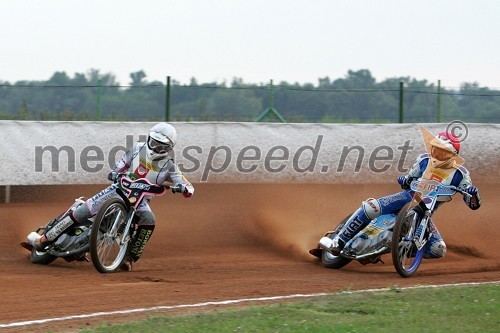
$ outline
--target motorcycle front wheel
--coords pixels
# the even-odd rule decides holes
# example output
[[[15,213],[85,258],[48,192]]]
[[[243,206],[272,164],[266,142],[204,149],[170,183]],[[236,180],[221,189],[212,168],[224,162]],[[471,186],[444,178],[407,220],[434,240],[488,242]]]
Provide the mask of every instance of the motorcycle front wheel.
[[[130,241],[129,230],[124,230],[124,224],[127,222],[128,210],[122,200],[118,199],[111,199],[101,208],[94,221],[92,228],[90,239],[90,252],[92,261],[95,268],[101,273],[108,273],[116,271],[122,263],[125,257]]]
[[[414,242],[414,237],[417,229],[422,219],[422,213],[418,206],[410,208],[410,202],[403,207],[398,215],[394,226],[392,238],[392,253],[393,265],[400,276],[405,277],[411,277],[417,272],[422,260],[424,252],[424,247],[418,250]]]

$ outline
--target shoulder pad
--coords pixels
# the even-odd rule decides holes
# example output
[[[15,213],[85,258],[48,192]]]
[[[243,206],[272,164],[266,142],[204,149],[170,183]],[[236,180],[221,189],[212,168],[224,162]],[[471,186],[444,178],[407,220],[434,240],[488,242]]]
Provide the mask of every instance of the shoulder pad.
[[[469,173],[467,169],[461,165],[460,165],[457,167],[455,168],[462,173],[464,175],[468,175]]]
[[[431,156],[427,153],[423,153],[425,154],[420,154],[418,157],[418,159],[423,159],[428,158]]]
[[[416,162],[419,163],[424,160],[429,158],[430,156],[429,154],[425,153],[423,154],[421,154],[417,157]]]

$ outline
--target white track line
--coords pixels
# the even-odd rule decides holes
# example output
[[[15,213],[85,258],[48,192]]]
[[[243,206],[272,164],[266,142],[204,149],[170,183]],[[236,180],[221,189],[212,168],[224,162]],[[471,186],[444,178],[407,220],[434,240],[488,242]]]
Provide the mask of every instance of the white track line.
[[[351,294],[388,291],[396,289],[401,290],[436,288],[440,288],[458,286],[472,286],[492,284],[500,284],[500,281],[489,281],[491,282],[465,283],[434,285],[422,285],[400,288],[401,287],[373,289],[346,291],[341,291],[333,293],[296,294],[292,295],[265,297],[239,299],[213,302],[214,301],[191,304],[186,304],[166,306],[160,306],[145,308],[104,312],[99,312],[87,314],[73,315],[69,316],[25,321],[0,324],[0,328],[5,328],[34,325],[39,324],[44,324],[52,322],[89,318],[114,315],[124,315],[136,313],[187,308],[193,308],[209,306],[225,305],[249,302],[261,302],[300,298],[311,298],[325,296],[329,296],[341,294]]]

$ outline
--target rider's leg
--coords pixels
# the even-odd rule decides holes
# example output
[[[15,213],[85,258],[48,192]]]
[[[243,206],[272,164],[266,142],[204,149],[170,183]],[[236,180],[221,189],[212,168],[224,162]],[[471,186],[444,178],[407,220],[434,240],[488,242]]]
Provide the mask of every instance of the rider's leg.
[[[321,247],[337,255],[344,247],[347,242],[355,235],[367,225],[368,225],[370,221],[380,215],[380,205],[377,200],[373,198],[370,198],[365,201],[363,201],[360,208],[354,212],[345,224],[339,234],[332,239],[325,237],[322,238],[319,243]]]
[[[430,229],[432,233],[429,242],[425,245],[424,258],[430,259],[439,258],[443,258],[446,253],[446,245],[441,235],[437,229],[434,223],[430,219]]]
[[[69,227],[74,223],[79,223],[79,221],[84,221],[97,213],[97,212],[104,203],[106,201],[113,197],[119,197],[115,190],[117,185],[113,184],[91,198],[88,199],[85,203],[78,206],[73,211],[73,206],[64,214],[62,216],[57,218],[58,220],[54,225],[41,236],[34,232],[30,233],[28,236],[28,243],[32,245],[37,250],[43,250],[48,245],[54,241]]]
[[[60,217],[57,220],[50,229],[46,230],[42,236],[39,235],[35,232],[30,233],[28,236],[28,241],[36,250],[41,251],[48,245],[55,241],[59,235],[60,235],[68,228],[75,223],[80,223],[81,220],[75,216],[75,210],[70,209]],[[86,206],[84,205],[80,205],[79,207]]]
[[[137,212],[137,216],[139,217],[138,226],[136,230],[130,246],[125,259],[121,267],[122,269],[127,270],[131,270],[133,261],[134,262],[140,259],[146,245],[150,239],[152,235],[155,228],[155,216],[149,208],[149,206],[146,208],[141,207]]]
[[[325,237],[320,240],[320,246],[325,249],[338,254],[344,248],[345,244],[374,219],[383,214],[397,213],[404,205],[413,199],[407,190],[377,199],[370,198],[363,202],[360,207],[348,220],[338,235],[332,241]]]

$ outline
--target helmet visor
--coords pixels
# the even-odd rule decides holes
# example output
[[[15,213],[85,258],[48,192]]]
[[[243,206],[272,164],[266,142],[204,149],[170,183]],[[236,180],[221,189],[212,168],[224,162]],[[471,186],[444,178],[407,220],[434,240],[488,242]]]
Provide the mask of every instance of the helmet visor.
[[[160,142],[150,137],[148,142],[149,148],[153,151],[158,154],[163,154],[167,152],[172,149],[172,145],[167,143]]]
[[[455,155],[454,153],[446,149],[444,149],[434,146],[432,146],[431,149],[431,153],[432,157],[440,161],[446,161],[452,159]]]

